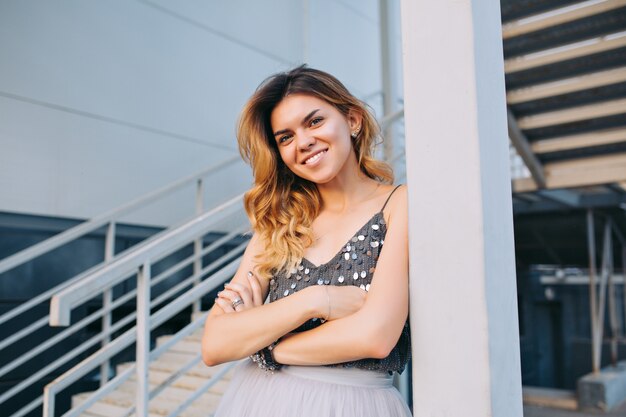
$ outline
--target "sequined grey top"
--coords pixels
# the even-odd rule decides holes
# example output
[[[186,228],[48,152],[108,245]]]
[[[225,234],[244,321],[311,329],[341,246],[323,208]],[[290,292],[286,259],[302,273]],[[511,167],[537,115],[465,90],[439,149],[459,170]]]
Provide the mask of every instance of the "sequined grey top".
[[[365,223],[331,260],[321,265],[317,266],[304,257],[301,262],[291,274],[279,274],[273,277],[270,282],[269,292],[270,302],[286,297],[306,287],[313,285],[335,285],[340,286],[353,285],[368,291],[374,274],[378,258],[383,246],[386,233],[386,225],[383,215],[384,207]],[[411,353],[409,324],[407,320],[397,343],[388,356],[383,359],[370,358],[330,365],[325,365],[332,367],[355,367],[363,369],[401,373],[410,358]],[[293,331],[296,332],[306,331],[321,325],[321,320],[314,318]]]

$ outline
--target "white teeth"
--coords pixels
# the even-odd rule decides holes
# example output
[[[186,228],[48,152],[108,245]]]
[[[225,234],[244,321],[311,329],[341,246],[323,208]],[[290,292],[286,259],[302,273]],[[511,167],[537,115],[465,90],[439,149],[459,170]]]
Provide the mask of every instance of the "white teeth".
[[[316,154],[310,158],[306,160],[305,159],[305,164],[310,164],[315,162],[320,159],[323,154],[327,152],[325,151],[323,151]]]

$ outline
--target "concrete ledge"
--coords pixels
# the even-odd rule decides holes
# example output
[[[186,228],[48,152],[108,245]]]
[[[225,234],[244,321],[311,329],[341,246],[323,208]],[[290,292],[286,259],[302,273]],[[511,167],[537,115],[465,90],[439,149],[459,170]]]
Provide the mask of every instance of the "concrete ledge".
[[[578,410],[578,405],[576,395],[574,391],[549,388],[524,386],[523,389],[523,401],[525,405],[531,405],[569,410]]]
[[[609,366],[604,368],[597,374],[587,374],[578,380],[578,401],[580,410],[599,411],[609,411],[622,403],[626,398],[626,361],[620,361],[616,367]]]

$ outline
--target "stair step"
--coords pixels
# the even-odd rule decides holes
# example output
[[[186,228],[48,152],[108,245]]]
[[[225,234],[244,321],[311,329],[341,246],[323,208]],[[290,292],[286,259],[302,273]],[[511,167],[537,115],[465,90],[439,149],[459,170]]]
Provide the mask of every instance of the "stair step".
[[[158,360],[150,364],[149,373],[161,371],[172,373],[177,371],[193,357],[190,356],[184,360],[174,352],[168,352],[163,354]],[[209,367],[200,362],[195,366],[188,370],[185,375],[193,376],[207,379],[212,377],[229,364],[227,363]],[[130,367],[134,365],[134,363],[122,363],[116,367],[118,374]],[[223,377],[223,380],[228,381],[230,380],[233,374],[233,370],[229,370]],[[131,379],[135,379],[135,375],[131,375]]]
[[[184,374],[171,383],[172,386],[189,390],[196,390],[211,377],[201,377],[193,375]],[[148,376],[150,385],[155,387],[167,380],[172,374],[172,372],[166,371],[160,371],[151,369]],[[222,379],[209,388],[209,392],[213,392],[219,394],[223,394],[230,381]],[[134,392],[135,375],[132,375],[127,382],[131,383],[133,387],[132,389]],[[126,387],[125,383],[121,386]]]
[[[117,407],[127,408],[135,404],[134,383],[126,381],[117,389],[98,401],[97,404],[108,404]],[[83,403],[92,393],[91,392],[74,395],[72,398],[72,405],[76,406]],[[156,388],[152,384],[149,389]]]
[[[124,414],[128,408],[136,404],[136,398],[133,384],[128,385],[124,385],[119,389],[111,393],[90,407],[87,412],[92,415],[111,417],[120,416]],[[168,387],[161,392],[149,402],[149,414],[158,417],[169,414],[191,395],[193,391],[172,387]],[[216,409],[221,396],[213,393],[206,393],[201,396],[189,407],[180,415],[197,416],[205,416]],[[85,393],[74,396],[72,403],[76,406],[82,403],[91,393]]]
[[[172,346],[168,351],[173,351],[185,353],[190,353],[197,354],[201,352],[201,346],[200,341],[192,338],[185,338]],[[162,336],[157,338],[157,346],[161,346],[166,342],[173,338],[173,336],[168,335],[166,336]]]
[[[209,378],[221,371],[225,367],[229,364],[223,364],[210,367],[201,362],[200,362],[186,372],[186,375],[191,375],[203,378]],[[172,372],[176,371],[182,367],[186,362],[180,362],[176,360],[178,358],[172,358],[170,355],[166,356],[165,355],[151,365],[150,370]],[[230,380],[233,372],[232,370],[223,375],[225,380]]]
[[[122,417],[127,412],[127,407],[124,407],[100,401],[98,401],[80,415],[86,417]],[[162,417],[162,415],[151,412],[148,413],[149,417]],[[134,417],[137,415],[134,413],[129,416]],[[76,405],[80,404],[79,401]]]
[[[162,417],[172,412],[212,377],[230,364],[223,364],[211,367],[207,366],[200,359],[196,364],[172,382],[149,402],[149,417]],[[197,331],[174,344],[155,361],[150,364],[148,381],[151,391],[169,379],[176,372],[193,360],[198,358],[201,348],[202,328]],[[115,417],[124,415],[127,409],[136,404],[136,374],[134,373],[115,390],[94,404],[81,414],[85,417]],[[212,417],[216,408],[232,377],[234,370],[230,371],[194,401],[192,405],[179,414],[179,417]],[[92,393],[82,393],[72,396],[72,405],[76,406],[84,402]],[[135,363],[123,363],[118,365],[116,369],[118,374],[132,367]],[[175,336],[167,336],[157,337],[157,346],[161,346]]]
[[[192,395],[194,391],[176,387],[168,387],[157,396],[170,400],[175,400],[179,403],[187,399]],[[217,394],[209,391],[203,394],[194,401],[193,406],[199,408],[206,408],[215,409],[217,406],[222,396],[221,394]]]
[[[190,390],[196,390],[207,381],[207,379],[189,375],[184,375],[172,382],[172,386]],[[159,384],[163,382],[172,374],[168,372],[151,371],[149,375],[150,383]],[[213,392],[219,394],[223,394],[230,381],[219,380],[209,388],[209,392]]]

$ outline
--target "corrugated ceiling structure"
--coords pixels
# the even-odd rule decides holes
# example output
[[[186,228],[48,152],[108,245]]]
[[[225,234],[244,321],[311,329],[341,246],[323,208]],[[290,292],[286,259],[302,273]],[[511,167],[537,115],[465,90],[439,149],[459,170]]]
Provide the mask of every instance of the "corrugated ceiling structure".
[[[607,207],[626,206],[626,0],[600,0],[578,1],[550,0],[501,0],[506,85],[509,114],[509,135],[512,143],[527,168],[528,177],[513,178],[514,208],[516,213],[552,210],[562,208]]]

